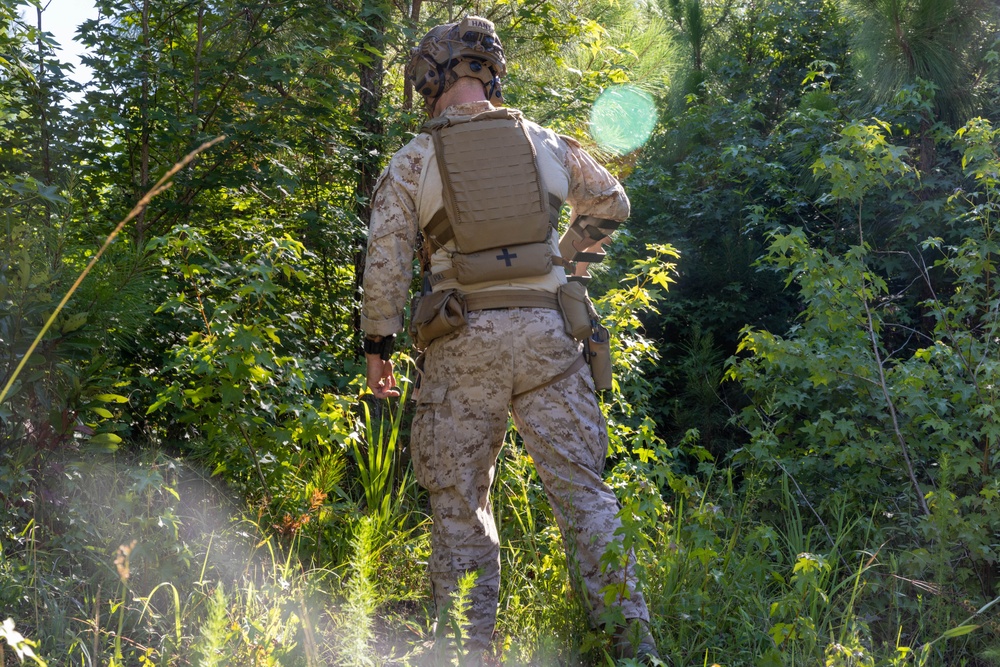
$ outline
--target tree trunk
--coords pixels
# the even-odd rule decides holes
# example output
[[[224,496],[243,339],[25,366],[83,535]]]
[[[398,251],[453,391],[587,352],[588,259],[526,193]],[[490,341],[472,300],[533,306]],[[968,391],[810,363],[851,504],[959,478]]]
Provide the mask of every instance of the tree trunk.
[[[200,89],[200,67],[202,54],[204,43],[204,25],[205,7],[203,3],[198,8],[197,23],[197,37],[196,48],[193,66],[193,74],[192,115],[196,120],[198,116]],[[196,122],[192,124],[192,128],[196,134],[199,129],[199,124]]]
[[[52,186],[51,131],[49,120],[49,85],[46,75],[46,70],[44,46],[42,40],[42,21],[43,9],[39,6],[36,11],[38,37],[36,42],[38,62],[38,73],[35,89],[36,91],[41,153],[42,182],[47,186]],[[42,199],[46,228],[50,228],[52,221],[52,203],[46,199]],[[55,263],[57,254],[52,252],[53,248],[48,248],[48,253]],[[49,244],[50,234],[45,234],[46,244]]]
[[[360,91],[358,113],[359,123],[357,149],[358,161],[356,170],[357,176],[355,188],[356,213],[361,220],[368,224],[371,212],[371,200],[381,165],[381,158],[384,148],[384,126],[380,111],[383,96],[384,74],[384,59],[382,55],[385,44],[386,18],[390,8],[383,2],[375,0],[376,6],[369,7],[368,42],[379,54],[371,59],[370,63],[361,65],[359,69]],[[356,240],[355,265],[355,293],[357,297],[353,315],[354,330],[360,331],[360,310],[361,288],[366,255],[366,237],[360,234]]]
[[[140,164],[140,170],[136,193],[136,199],[140,198],[147,192],[149,185],[149,151],[150,133],[149,122],[150,64],[149,41],[149,0],[144,0],[142,7],[141,25],[142,35],[143,53],[142,57],[143,65],[140,104],[140,134],[139,138]],[[144,208],[137,218],[135,237],[136,244],[141,246],[144,241],[146,226],[146,212]]]
[[[38,95],[38,105],[42,154],[42,181],[47,186],[52,184],[50,147],[51,141],[50,130],[48,122],[48,96],[45,65],[45,57],[42,39],[42,17],[43,11],[41,7],[36,7],[38,36],[37,41],[38,65],[37,87]],[[47,217],[51,216],[50,207],[46,204]]]
[[[408,111],[412,110],[414,93],[412,82],[408,78],[404,78],[404,85],[403,108]],[[413,0],[410,13],[410,26],[415,29],[419,25],[420,13],[422,5],[422,0]]]

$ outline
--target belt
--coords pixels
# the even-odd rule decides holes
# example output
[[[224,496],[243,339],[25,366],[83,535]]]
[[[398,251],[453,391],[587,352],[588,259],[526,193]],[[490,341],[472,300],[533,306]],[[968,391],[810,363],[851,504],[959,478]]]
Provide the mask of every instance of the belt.
[[[534,308],[545,308],[559,310],[559,305],[556,294],[534,290],[496,290],[492,291],[462,294],[468,311],[513,308],[517,307]]]

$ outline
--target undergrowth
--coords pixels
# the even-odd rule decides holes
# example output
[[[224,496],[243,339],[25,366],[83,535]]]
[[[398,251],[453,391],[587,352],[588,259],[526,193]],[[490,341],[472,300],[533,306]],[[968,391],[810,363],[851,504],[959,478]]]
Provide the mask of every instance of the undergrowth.
[[[398,522],[406,531],[387,530],[376,512],[347,518],[348,558],[330,568],[310,567],[301,558],[294,535],[286,539],[193,464],[160,451],[125,452],[88,464],[55,455],[29,477],[15,474],[9,447],[0,457],[5,502],[0,570],[6,654],[53,665],[394,665],[459,664],[462,595],[452,609],[451,644],[434,646],[434,607],[422,575],[430,544],[423,500],[413,487],[402,489]],[[619,464],[609,476],[618,489],[627,491],[623,531],[635,530],[639,574],[661,652],[676,664],[765,665],[950,665],[948,656],[995,625],[988,608],[965,613],[931,587],[912,580],[899,568],[900,556],[879,546],[871,517],[841,514],[833,526],[815,522],[787,478],[779,511],[769,523],[758,519],[762,477],[705,462],[687,475],[676,472],[678,460],[693,460],[693,437],[640,467]],[[511,441],[499,468],[496,504],[502,533],[504,578],[496,654],[498,665],[612,665],[605,636],[587,627],[584,612],[571,592],[560,537],[525,452]],[[952,627],[936,635],[928,619],[951,607]],[[672,492],[663,498],[651,481],[664,475]],[[855,547],[859,533],[871,542],[866,549]],[[988,647],[977,664],[991,665]]]
[[[201,366],[201,386],[179,373],[168,388],[185,398],[173,406],[184,415],[199,415],[199,401],[208,399],[219,422],[205,431],[213,446],[195,437],[173,451],[151,441],[109,452],[75,446],[74,435],[41,449],[9,431],[0,450],[0,603],[5,613],[1,665],[24,659],[50,665],[442,665],[463,663],[462,620],[466,605],[461,589],[449,610],[434,610],[424,571],[430,548],[427,498],[414,482],[406,457],[407,402],[375,403],[327,393],[318,398],[271,384],[225,398],[236,387],[274,377],[266,368],[243,376],[238,360],[236,370],[213,362]],[[608,566],[636,554],[638,582],[652,613],[652,630],[663,656],[677,665],[788,666],[995,664],[995,601],[958,598],[941,582],[949,551],[927,552],[896,535],[891,507],[842,502],[831,496],[818,512],[792,473],[776,476],[751,458],[717,461],[694,429],[674,443],[661,439],[650,420],[649,383],[640,373],[627,372],[603,402],[612,431],[608,480],[621,502],[621,543],[603,556]],[[580,600],[574,595],[561,537],[530,459],[511,430],[498,464],[494,503],[501,538],[503,575],[499,622],[491,662],[509,665],[614,665],[607,634],[588,626]],[[639,368],[657,353],[635,316],[636,309],[655,307],[654,290],[669,283],[671,248],[656,248],[596,304],[619,332],[618,367]],[[235,417],[226,410],[234,404],[270,395],[285,401],[282,414]],[[279,345],[275,335],[240,342],[259,352]],[[916,575],[910,566],[921,558],[938,579]],[[218,426],[248,418],[238,438]],[[245,315],[249,322],[268,317],[258,309]],[[268,265],[259,271],[265,281],[278,274]],[[194,350],[192,339],[176,349]]]

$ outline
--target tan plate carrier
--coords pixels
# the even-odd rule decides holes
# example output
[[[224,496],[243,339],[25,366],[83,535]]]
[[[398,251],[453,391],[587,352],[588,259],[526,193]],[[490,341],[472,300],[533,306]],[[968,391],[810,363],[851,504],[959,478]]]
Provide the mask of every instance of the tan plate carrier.
[[[452,254],[452,268],[430,276],[432,286],[453,277],[461,284],[514,279],[549,274],[554,264],[565,264],[552,250],[550,239],[557,226],[562,201],[547,192],[537,165],[537,155],[518,111],[502,108],[458,119],[442,117],[429,121],[423,128],[433,139],[441,179],[444,207],[434,215],[424,230],[433,252],[453,240],[458,251]]]
[[[538,168],[536,152],[518,111],[502,108],[455,120],[444,116],[428,121],[421,130],[432,136],[441,180],[444,206],[431,219],[423,231],[428,242],[427,257],[453,240],[457,251],[452,254],[452,268],[426,276],[431,286],[453,277],[461,285],[547,275],[555,265],[572,265],[552,251],[551,236],[557,228],[562,200],[548,193]],[[594,375],[598,389],[611,388],[610,353],[607,344],[607,330],[600,326],[583,284],[564,284],[556,295],[528,290],[504,290],[465,294],[452,290],[422,295],[415,300],[411,310],[411,333],[418,349],[424,349],[433,339],[464,326],[468,311],[516,307],[552,308],[562,312],[566,332],[585,343],[584,354],[562,373],[533,389],[547,386],[576,372],[585,363],[606,369]],[[559,249],[576,261],[601,262],[605,253],[584,253],[571,246],[574,240],[603,238],[619,224],[613,221],[581,216],[574,220]],[[597,336],[590,336],[595,331],[603,334],[603,350]]]

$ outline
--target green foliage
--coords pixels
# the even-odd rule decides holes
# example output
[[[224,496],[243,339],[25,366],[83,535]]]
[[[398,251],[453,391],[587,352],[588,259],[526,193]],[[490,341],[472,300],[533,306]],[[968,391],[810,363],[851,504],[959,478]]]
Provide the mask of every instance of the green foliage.
[[[655,402],[666,407],[658,419],[664,430],[677,438],[692,427],[704,433],[712,450],[719,455],[732,446],[733,435],[719,423],[729,417],[724,404],[739,405],[739,396],[715,385],[706,390],[704,376],[721,376],[721,362],[711,371],[701,361],[728,356],[734,350],[739,329],[749,322],[769,329],[780,326],[791,312],[792,302],[773,273],[753,270],[752,264],[763,249],[762,231],[774,223],[759,224],[760,219],[771,220],[802,210],[792,167],[783,165],[779,156],[784,149],[781,135],[764,136],[755,129],[764,119],[749,103],[731,103],[720,95],[707,100],[706,104],[691,104],[673,122],[674,129],[659,141],[669,145],[650,153],[628,181],[635,206],[628,245],[669,242],[680,251],[679,280],[660,308],[660,317],[642,317],[650,338],[658,340],[663,361],[655,366],[661,386]],[[704,341],[710,338],[719,353],[705,348]],[[678,403],[678,397],[686,395],[691,399]]]
[[[364,492],[365,506],[382,531],[390,529],[390,523],[400,508],[399,503],[394,503],[393,495],[397,478],[402,475],[404,479],[402,486],[406,486],[410,471],[400,472],[401,446],[400,439],[406,399],[409,393],[409,383],[404,383],[396,410],[387,416],[378,406],[374,417],[370,400],[362,400],[361,406],[364,412],[365,440],[355,437],[350,441],[358,469],[358,480]]]
[[[62,247],[66,238],[59,227],[35,226],[18,220],[18,215],[30,211],[32,198],[36,197],[53,205],[66,203],[64,199],[29,179],[19,183],[32,186],[36,190],[12,189],[7,209],[1,213],[5,224],[5,241],[0,251],[0,339],[4,343],[0,366],[0,440],[15,441],[25,437],[42,450],[84,443],[91,448],[114,448],[120,442],[124,424],[112,420],[117,416],[109,410],[127,401],[113,384],[114,369],[112,360],[100,350],[103,337],[84,306],[74,303],[73,307],[54,314],[57,299],[69,288],[68,269],[61,264],[59,257],[45,254],[52,244]]]
[[[661,97],[677,69],[678,54],[667,27],[658,16],[640,7],[608,4],[591,11],[594,18],[575,17],[575,25],[570,23],[565,34],[545,37],[544,43],[556,45],[554,50],[541,52],[521,51],[516,46],[509,56],[510,81],[504,92],[513,106],[533,109],[533,117],[539,122],[556,130],[588,141],[586,128],[591,108],[601,92],[614,85],[630,83],[650,93],[657,98]],[[525,34],[518,34],[515,39],[524,40]]]
[[[897,179],[906,175],[911,169],[904,161],[907,151],[905,147],[893,145],[886,138],[891,130],[887,123],[875,119],[871,125],[857,122],[849,124],[841,130],[839,139],[824,149],[812,168],[814,174],[828,177],[831,183],[829,195],[832,199],[845,201],[859,207],[865,197],[875,189],[892,187]]]
[[[201,667],[217,667],[221,665],[229,664],[230,657],[226,648],[226,644],[229,638],[228,617],[227,613],[228,601],[224,590],[224,586],[220,583],[207,601],[207,613],[200,632],[201,637],[199,643],[193,647],[194,652],[201,657],[197,663]]]
[[[458,578],[456,588],[449,596],[448,603],[439,612],[434,650],[435,664],[448,665],[462,665],[467,663],[468,653],[465,648],[462,628],[468,623],[468,614],[470,607],[470,597],[478,576],[477,571],[469,571]]]
[[[376,514],[360,519],[352,542],[353,556],[351,562],[344,609],[345,621],[341,630],[342,653],[349,660],[344,664],[357,665],[375,664],[369,646],[374,638],[374,614],[377,608],[377,599],[375,594],[376,566],[374,555],[376,548],[375,540],[378,523]]]
[[[216,258],[200,232],[184,225],[162,240],[166,260],[178,270],[184,282],[180,290],[162,308],[185,320],[203,325],[174,346],[165,369],[170,380],[147,411],[154,414],[169,405],[174,423],[195,425],[204,436],[204,454],[216,470],[254,495],[274,497],[317,451],[320,460],[333,464],[352,429],[346,401],[330,395],[317,398],[315,388],[328,384],[324,372],[315,363],[296,354],[295,337],[304,333],[299,314],[284,310],[281,295],[305,275],[300,262],[305,249],[289,237],[271,240],[248,253],[236,266]]]
[[[955,136],[973,190],[952,197],[962,229],[972,230],[957,246],[932,237],[911,253],[924,285],[919,317],[934,324],[927,332],[912,331],[918,342],[896,350],[886,348],[893,328],[901,326],[893,314],[887,280],[872,270],[873,250],[858,244],[839,257],[812,246],[800,230],[774,237],[767,261],[780,268],[797,287],[806,305],[799,321],[785,337],[747,329],[740,347],[748,355],[734,361],[730,374],[752,393],[755,403],[742,414],[752,440],[741,456],[791,474],[815,501],[823,515],[842,502],[853,508],[879,495],[886,512],[875,515],[874,526],[902,548],[901,561],[918,577],[927,577],[949,588],[976,589],[979,599],[991,597],[997,555],[984,538],[996,530],[992,471],[997,464],[995,415],[997,398],[986,379],[997,373],[990,348],[998,326],[995,267],[996,134],[985,121],[973,121]],[[890,165],[895,158],[868,139],[860,152],[869,162],[861,166],[832,157],[821,165],[831,173],[837,195],[859,207],[869,188],[883,186],[886,175],[902,171]],[[925,253],[939,253],[939,259],[927,267]],[[845,142],[871,135],[845,133]]]
[[[643,370],[657,359],[657,351],[653,342],[645,335],[639,316],[643,313],[656,312],[656,304],[664,298],[669,285],[674,279],[676,264],[668,260],[678,258],[678,252],[671,246],[664,244],[647,247],[653,253],[646,258],[635,260],[630,271],[625,272],[618,286],[608,289],[603,295],[594,298],[594,305],[612,336],[612,361],[615,373],[614,385],[610,394],[605,396],[604,405],[611,429],[609,448],[613,454],[629,453],[644,459],[658,441],[651,413],[653,409],[651,400],[653,383]]]
[[[877,103],[887,101],[905,86],[926,80],[935,91],[934,113],[927,115],[927,121],[941,120],[954,126],[962,123],[981,109],[979,98],[983,91],[977,85],[975,72],[982,70],[989,44],[985,34],[973,29],[974,23],[982,21],[995,23],[999,17],[995,5],[974,0],[853,0],[851,4],[862,17],[861,26],[855,36],[855,55],[862,81],[868,86],[871,99]]]
[[[611,166],[628,178],[633,214],[591,287],[615,340],[616,387],[603,397],[612,429],[611,484],[622,501],[622,548],[605,554],[605,563],[621,563],[632,546],[660,648],[678,664],[987,665],[996,658],[997,408],[997,134],[989,120],[966,121],[975,107],[995,115],[997,88],[996,8],[977,2],[671,1],[643,5],[503,2],[490,6],[294,3],[97,2],[102,15],[80,30],[95,77],[80,103],[48,36],[45,4],[0,4],[0,379],[4,383],[108,231],[178,156],[222,133],[228,140],[190,165],[101,258],[0,403],[0,605],[7,612],[0,649],[67,664],[414,664],[430,659],[433,615],[422,569],[430,548],[426,502],[407,469],[407,404],[358,403],[357,278],[371,180],[414,126],[400,69],[414,40],[429,26],[469,10],[496,20],[510,61],[507,99],[556,130],[585,139],[589,107],[604,89],[626,81],[653,94],[663,118],[649,146]],[[498,660],[511,664],[607,664],[608,638],[590,629],[572,587],[561,540],[532,463],[512,438],[498,465],[495,501],[504,567]]]
[[[240,517],[241,501],[209,482],[198,469],[173,458],[119,455],[115,458],[83,465],[56,458],[38,481],[41,493],[33,495],[26,479],[18,486],[5,486],[1,491],[32,499],[36,518],[22,534],[0,534],[0,587],[4,607],[42,639],[34,649],[39,656],[78,662],[174,665],[197,659],[196,664],[239,664],[314,665],[320,650],[340,651],[334,640],[339,634],[319,632],[320,619],[308,609],[328,607],[328,622],[342,629],[357,621],[340,602],[351,591],[325,570],[308,570],[268,524],[258,525]],[[415,574],[403,574],[401,565],[392,565],[398,590],[378,583],[377,602],[409,596]],[[357,557],[367,559],[369,582],[377,582],[374,566],[385,558],[386,547],[371,540]],[[5,483],[16,477],[5,467],[0,472]],[[42,511],[57,502],[59,515]],[[406,535],[414,548],[422,541]],[[315,508],[316,519],[330,521]],[[67,591],[79,602],[65,600]]]

